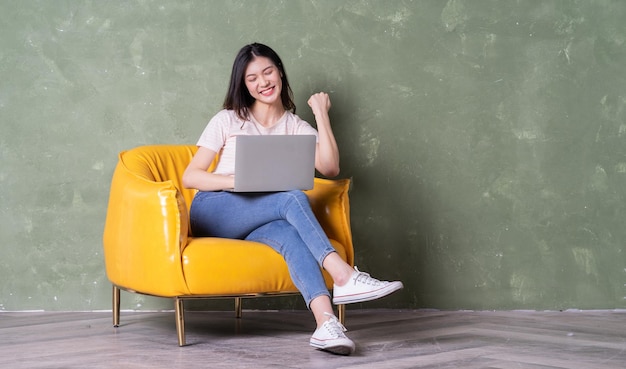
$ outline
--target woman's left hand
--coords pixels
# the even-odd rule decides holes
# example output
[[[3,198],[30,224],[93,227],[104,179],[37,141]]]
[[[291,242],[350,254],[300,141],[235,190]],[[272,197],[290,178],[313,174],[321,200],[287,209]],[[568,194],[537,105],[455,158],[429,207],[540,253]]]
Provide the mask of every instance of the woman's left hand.
[[[312,110],[314,115],[328,113],[331,107],[330,99],[327,93],[321,92],[312,95],[308,100],[308,104]]]
[[[336,141],[330,125],[330,120],[328,112],[331,106],[330,98],[327,93],[321,92],[312,95],[308,101],[308,104],[311,108],[316,120],[318,133],[318,141],[316,153],[315,166],[318,171],[322,174],[329,177],[333,177],[339,174],[339,153]]]

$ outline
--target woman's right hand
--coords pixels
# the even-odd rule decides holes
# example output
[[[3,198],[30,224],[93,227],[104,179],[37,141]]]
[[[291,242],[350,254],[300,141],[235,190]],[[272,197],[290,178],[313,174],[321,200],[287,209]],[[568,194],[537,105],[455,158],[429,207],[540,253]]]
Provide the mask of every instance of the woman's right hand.
[[[204,147],[200,147],[183,173],[182,181],[184,188],[191,188],[203,191],[216,191],[230,189],[234,188],[234,177],[216,174],[207,172],[208,169],[213,162],[217,154],[213,151]]]

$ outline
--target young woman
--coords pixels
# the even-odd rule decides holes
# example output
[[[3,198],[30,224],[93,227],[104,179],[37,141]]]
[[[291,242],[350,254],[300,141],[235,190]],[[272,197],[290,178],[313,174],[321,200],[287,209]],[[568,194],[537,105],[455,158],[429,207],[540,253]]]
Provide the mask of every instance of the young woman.
[[[339,152],[331,127],[328,112],[332,104],[326,92],[312,95],[308,101],[316,120],[317,130],[297,116],[285,69],[278,55],[266,45],[255,43],[242,47],[234,61],[229,87],[222,110],[211,119],[198,141],[199,149],[184,173],[183,182],[186,187],[199,190],[191,205],[190,215],[192,231],[195,235],[243,239],[265,243],[281,254],[287,262],[292,280],[303,296],[317,323],[317,327],[309,343],[316,348],[339,354],[352,354],[355,344],[343,334],[346,330],[334,315],[329,292],[325,286],[320,265],[333,277],[333,303],[342,304],[367,301],[385,296],[403,287],[401,282],[379,281],[345,263],[335,251],[312,213],[307,197],[302,191],[292,191],[247,195],[223,191],[234,187],[234,156],[237,135],[312,134],[317,136],[315,167],[323,175],[333,177],[339,174]],[[220,159],[214,171],[208,173],[207,169],[219,152]]]

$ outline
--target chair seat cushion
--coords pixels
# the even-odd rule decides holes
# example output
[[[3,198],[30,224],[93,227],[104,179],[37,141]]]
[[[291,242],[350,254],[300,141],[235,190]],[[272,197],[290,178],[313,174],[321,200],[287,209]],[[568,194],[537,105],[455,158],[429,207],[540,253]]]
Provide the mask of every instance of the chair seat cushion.
[[[298,292],[290,277],[287,265],[281,255],[265,244],[255,242],[211,237],[190,238],[183,252],[183,274],[191,295],[227,295],[290,292]],[[346,253],[343,245],[331,239],[333,246],[342,259],[346,260]],[[324,271],[324,276],[328,289],[332,288],[333,282],[328,273]]]

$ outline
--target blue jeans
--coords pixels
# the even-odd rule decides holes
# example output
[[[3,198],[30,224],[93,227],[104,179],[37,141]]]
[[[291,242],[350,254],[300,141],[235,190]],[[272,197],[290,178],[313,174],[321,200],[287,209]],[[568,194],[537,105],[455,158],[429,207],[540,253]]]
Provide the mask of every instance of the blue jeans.
[[[307,196],[301,191],[293,191],[269,193],[235,193],[223,191],[211,192],[199,191],[192,202],[190,210],[191,231],[194,236],[209,236],[254,241],[266,244],[282,255],[286,262],[293,282],[301,293],[308,307],[313,299],[323,295],[330,296],[320,269],[326,256],[335,251],[311,210]]]

